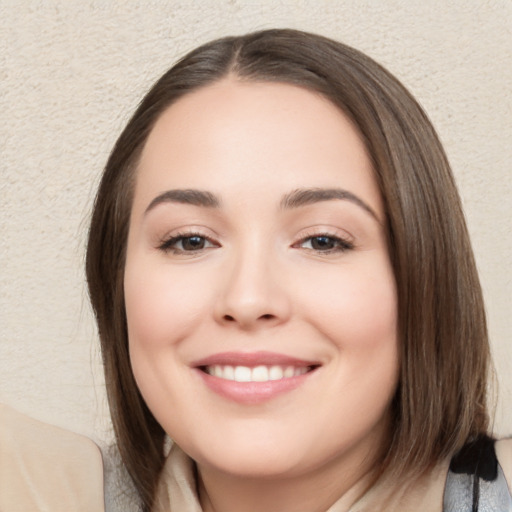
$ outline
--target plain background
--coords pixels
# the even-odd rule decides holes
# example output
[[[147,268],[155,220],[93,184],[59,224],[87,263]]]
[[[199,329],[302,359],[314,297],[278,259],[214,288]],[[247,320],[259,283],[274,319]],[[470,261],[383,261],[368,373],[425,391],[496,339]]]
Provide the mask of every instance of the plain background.
[[[447,150],[462,195],[485,295],[494,357],[499,381],[499,400],[495,428],[499,435],[512,435],[512,349],[509,344],[512,332],[512,178],[512,3],[508,0],[335,0],[259,1],[225,0],[165,1],[3,0],[0,4],[0,230],[0,401],[42,420],[88,435],[105,449],[112,439],[106,404],[97,338],[84,286],[83,258],[89,213],[99,175],[116,137],[148,87],[179,57],[197,45],[217,37],[271,27],[289,27],[316,32],[340,40],[369,54],[400,78],[427,110]],[[114,510],[116,489],[108,488],[107,504]],[[107,470],[113,464],[106,455]]]

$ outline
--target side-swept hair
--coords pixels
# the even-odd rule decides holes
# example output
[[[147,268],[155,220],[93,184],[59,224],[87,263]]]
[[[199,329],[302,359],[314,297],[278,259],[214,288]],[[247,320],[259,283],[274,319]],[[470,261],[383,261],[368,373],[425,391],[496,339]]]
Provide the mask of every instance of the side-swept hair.
[[[148,409],[137,388],[130,365],[123,288],[124,266],[135,175],[141,151],[156,121],[169,106],[187,94],[229,76],[238,81],[288,83],[322,94],[352,120],[365,142],[385,206],[389,249],[398,293],[398,331],[400,350],[400,378],[392,406],[392,429],[381,471],[398,478],[420,474],[442,459],[455,453],[463,444],[489,429],[486,397],[489,351],[482,295],[462,209],[448,161],[432,125],[419,105],[399,81],[373,60],[354,49],[324,37],[292,30],[268,30],[237,37],[223,38],[204,45],[189,53],[158,80],[142,101],[118,139],[106,165],[95,202],[89,234],[86,263],[89,292],[99,329],[110,409],[121,456],[141,498],[144,510],[149,510],[163,463],[164,431]]]

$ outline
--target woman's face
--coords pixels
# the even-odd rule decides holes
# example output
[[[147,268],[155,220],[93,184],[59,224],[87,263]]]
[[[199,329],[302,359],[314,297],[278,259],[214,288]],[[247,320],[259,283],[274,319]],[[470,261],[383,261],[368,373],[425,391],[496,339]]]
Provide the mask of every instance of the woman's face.
[[[286,84],[242,83],[226,79],[183,97],[163,114],[148,137],[138,169],[128,242],[124,283],[131,363],[138,386],[151,411],[169,435],[204,468],[245,476],[291,476],[354,463],[370,461],[385,440],[389,406],[397,381],[396,289],[387,249],[382,202],[362,140],[348,119],[329,101],[306,90]]]

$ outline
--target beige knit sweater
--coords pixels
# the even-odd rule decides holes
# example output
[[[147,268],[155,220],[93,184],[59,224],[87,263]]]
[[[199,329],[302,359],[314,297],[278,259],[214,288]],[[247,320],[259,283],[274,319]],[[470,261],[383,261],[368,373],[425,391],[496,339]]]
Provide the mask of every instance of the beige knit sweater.
[[[444,488],[449,464],[448,460],[437,466],[430,474],[420,480],[402,486],[390,485],[383,480],[360,497],[367,482],[359,482],[330,507],[328,512],[442,512]],[[178,446],[174,445],[171,450],[166,462],[159,487],[157,498],[156,512],[202,512],[196,492],[196,484],[194,478],[193,462]],[[496,450],[500,464],[510,485],[512,481],[512,438],[496,442]]]
[[[19,413],[7,406],[0,404],[0,512],[104,512],[102,459],[98,447],[90,440],[82,436],[35,420]]]
[[[93,442],[77,434],[33,420],[0,403],[0,512],[104,512],[102,462],[99,450]],[[359,498],[366,482],[359,482],[332,506],[328,512],[441,512],[448,462],[446,460],[426,477],[409,485],[391,486],[382,481]],[[178,446],[174,444],[167,459],[158,490],[156,512],[201,512],[197,494],[192,461]],[[512,482],[512,438],[496,442],[496,450],[500,464],[508,482]]]

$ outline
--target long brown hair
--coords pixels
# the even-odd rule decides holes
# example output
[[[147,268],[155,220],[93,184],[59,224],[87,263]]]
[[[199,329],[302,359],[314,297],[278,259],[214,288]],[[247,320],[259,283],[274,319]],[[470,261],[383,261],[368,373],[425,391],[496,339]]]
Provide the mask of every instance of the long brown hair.
[[[347,46],[320,36],[292,30],[267,30],[242,36],[219,39],[192,51],[161,77],[144,98],[119,138],[107,162],[94,206],[88,241],[86,268],[89,290],[99,329],[111,415],[121,456],[141,498],[143,510],[150,510],[156,484],[164,461],[163,448],[165,433],[148,409],[137,388],[130,366],[123,291],[123,277],[129,220],[137,162],[146,140],[158,117],[179,98],[229,75],[240,81],[263,81],[289,83],[320,93],[341,109],[358,128],[372,160],[375,174],[385,205],[390,254],[398,292],[398,334],[400,342],[400,380],[392,405],[392,431],[382,468],[386,473],[399,477],[421,473],[443,458],[451,455],[465,443],[488,429],[486,394],[489,352],[482,295],[462,210],[449,164],[435,131],[422,109],[396,78],[367,56]]]

